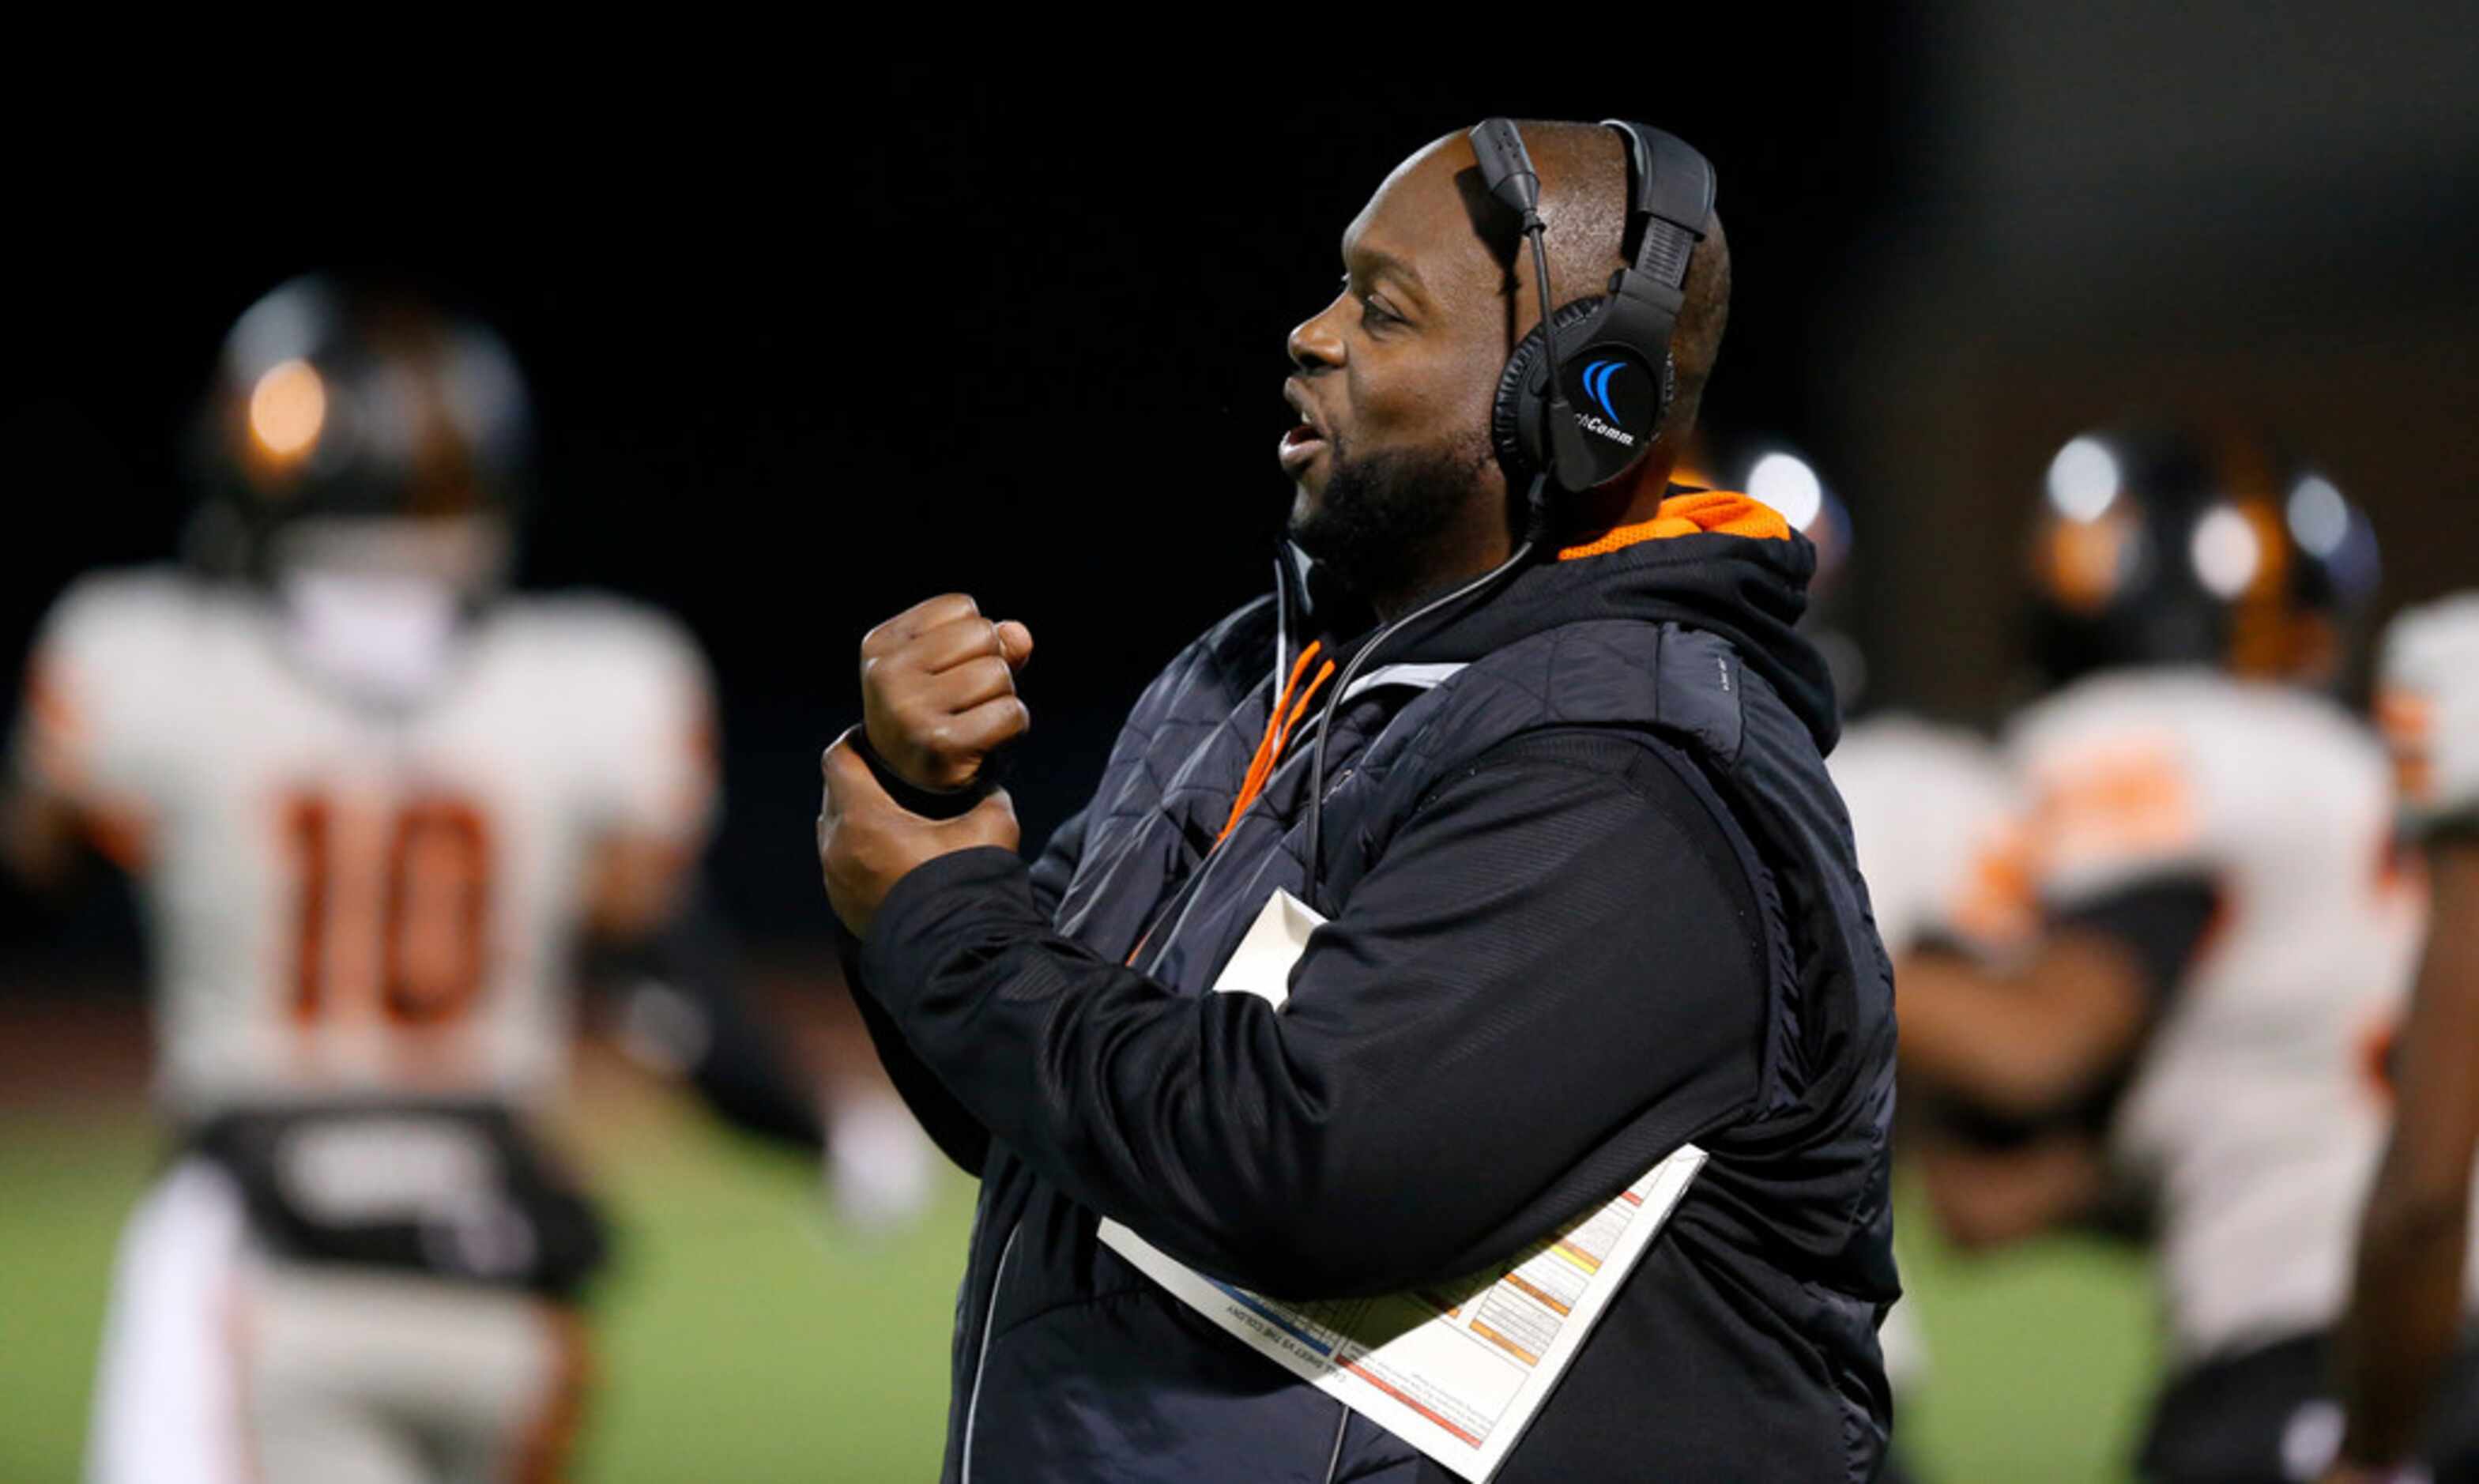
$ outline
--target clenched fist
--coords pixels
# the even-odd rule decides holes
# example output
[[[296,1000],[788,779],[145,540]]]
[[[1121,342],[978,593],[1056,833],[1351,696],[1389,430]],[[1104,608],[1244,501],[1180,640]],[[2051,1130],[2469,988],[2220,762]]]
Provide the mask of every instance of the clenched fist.
[[[878,757],[907,782],[933,791],[956,791],[972,785],[990,753],[1029,729],[1029,711],[1015,692],[1015,676],[1032,654],[1033,639],[1024,624],[987,620],[968,595],[949,594],[921,602],[869,631],[860,649],[860,676],[867,740]]]

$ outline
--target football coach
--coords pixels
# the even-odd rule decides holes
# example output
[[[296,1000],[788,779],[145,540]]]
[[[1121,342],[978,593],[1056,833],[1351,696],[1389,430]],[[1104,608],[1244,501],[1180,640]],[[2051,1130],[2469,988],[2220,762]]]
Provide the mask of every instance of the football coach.
[[[1013,680],[1034,635],[956,595],[929,600],[872,630],[860,647],[865,719],[828,751],[817,844],[855,989],[892,1075],[942,1147],[983,1181],[955,1333],[945,1480],[1448,1481],[1444,1467],[1214,1326],[1096,1240],[1104,1216],[1212,1277],[1304,1300],[1396,1291],[1485,1270],[1617,1193],[1687,1141],[1710,1157],[1495,1478],[1505,1481],[1870,1480],[1891,1420],[1875,1328],[1896,1292],[1887,1184],[1894,1036],[1890,978],[1823,758],[1838,728],[1826,668],[1795,631],[1814,550],[1762,504],[1669,483],[1722,336],[1730,274],[1708,166],[1680,141],[1643,126],[1493,121],[1429,144],[1395,169],[1342,235],[1342,291],[1289,335],[1291,429],[1278,455],[1296,491],[1275,586],[1187,646],[1135,704],[1090,804],[1028,865],[1007,796],[980,782],[984,758],[1029,725]],[[1210,988],[1278,889],[1324,917],[1290,969],[1288,1006]]]

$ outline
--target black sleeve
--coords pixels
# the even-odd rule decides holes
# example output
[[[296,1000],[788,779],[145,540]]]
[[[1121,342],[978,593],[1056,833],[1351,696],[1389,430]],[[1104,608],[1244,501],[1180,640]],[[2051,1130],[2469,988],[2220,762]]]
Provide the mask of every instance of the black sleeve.
[[[842,969],[863,1022],[892,1085],[939,1149],[967,1173],[979,1174],[986,1160],[988,1134],[980,1121],[951,1094],[904,1039],[884,1008],[865,989],[859,943],[838,923],[835,928]],[[1081,856],[1086,814],[1082,810],[1057,829],[1029,875],[1035,905],[1046,922],[1053,914]]]
[[[2219,890],[2210,875],[2183,873],[2147,879],[2052,915],[2053,927],[2098,933],[2120,943],[2134,957],[2145,977],[2147,990],[2155,1009],[2167,1005],[2210,934],[2220,909]]]
[[[780,1039],[757,1023],[733,982],[731,945],[722,925],[702,903],[694,901],[670,923],[640,942],[598,944],[588,960],[588,977],[618,984],[628,1000],[622,1010],[632,1036],[658,1041],[666,1068],[689,1083],[717,1116],[746,1133],[813,1154],[824,1150],[824,1133],[818,1098],[776,1051]]]
[[[884,1072],[908,1110],[940,1151],[966,1173],[979,1177],[985,1164],[990,1135],[978,1118],[949,1091],[907,1043],[892,1016],[865,984],[861,943],[838,921],[833,928],[843,976]]]
[[[1654,1116],[1674,1145],[1732,1117],[1753,1100],[1768,998],[1758,898],[1707,801],[1655,753],[1623,739],[1555,733],[1518,739],[1440,786],[1403,825],[1337,919],[1312,934],[1282,1012],[1249,994],[1184,996],[1053,933],[1023,864],[1003,850],[963,851],[926,863],[895,885],[862,952],[866,981],[922,1061],[995,1136],[1083,1206],[1124,1221],[1187,1262],[1277,1293],[1378,1292],[1470,1271],[1503,1257],[1573,1211],[1537,1211],[1545,1191],[1622,1131]]]

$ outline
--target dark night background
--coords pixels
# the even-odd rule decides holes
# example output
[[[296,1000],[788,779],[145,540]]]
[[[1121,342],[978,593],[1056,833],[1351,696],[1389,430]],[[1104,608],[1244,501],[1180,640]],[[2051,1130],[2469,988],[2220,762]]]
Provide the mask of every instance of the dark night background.
[[[319,30],[217,12],[209,44],[60,46],[23,23],[0,194],[9,328],[0,366],[0,732],[15,726],[17,672],[40,614],[81,572],[171,558],[190,500],[181,457],[194,403],[233,318],[284,278],[319,268],[378,269],[423,283],[497,323],[530,378],[542,471],[523,584],[609,588],[672,609],[706,647],[725,708],[726,813],[709,870],[769,1034],[838,1108],[877,1084],[866,1038],[835,993],[812,837],[819,748],[856,715],[856,645],[866,627],[929,594],[961,588],[1039,636],[1026,688],[1035,722],[1010,781],[1032,841],[1081,804],[1129,702],[1167,657],[1265,584],[1291,490],[1276,466],[1284,335],[1335,293],[1342,229],[1404,155],[1486,115],[1643,118],[1693,141],[1716,163],[1736,291],[1704,421],[1725,450],[1783,441],[1808,455],[1854,518],[1847,613],[1868,652],[1871,701],[1990,727],[2019,699],[2024,540],[2051,455],[2073,433],[2138,414],[2262,427],[2316,463],[2373,520],[2387,570],[2362,639],[2402,605],[2479,584],[2479,20],[2469,0],[1949,1],[1930,7],[1637,7],[1619,12],[1035,13],[1013,38],[980,12],[770,16],[649,12],[513,47],[516,18],[380,12]],[[582,1478],[922,1478],[946,1415],[948,1321],[973,1193],[954,1176],[919,1241],[882,1241],[825,1213],[819,1166],[732,1140],[628,1059],[623,995],[590,996],[564,1123],[622,1221]],[[73,1477],[119,1226],[167,1147],[150,1113],[141,930],[128,889],[101,868],[88,889],[41,902],[0,876],[0,1477]],[[1898,1425],[1925,1480],[2123,1479],[2166,1353],[2145,1256],[2083,1239],[1968,1258],[1940,1241],[1914,1187],[1900,1259],[1934,1359]]]
[[[2003,691],[2011,545],[2049,450],[2081,424],[2139,405],[2212,400],[2331,434],[2343,488],[2375,509],[2383,534],[2461,508],[2473,462],[2468,271],[2478,114],[2451,82],[2451,17],[2269,18],[2254,29],[2126,8],[2080,25],[1956,12],[1930,22],[1873,12],[1727,22],[1663,67],[1569,38],[1594,63],[1515,66],[1531,46],[1484,40],[1445,71],[1345,32],[1261,81],[1128,88],[1118,76],[861,65],[762,109],[609,94],[522,119],[375,108],[349,131],[225,112],[104,183],[72,165],[37,166],[24,188],[74,201],[19,274],[1,416],[16,527],[0,549],[0,647],[16,656],[52,596],[84,568],[168,556],[185,508],[180,433],[229,320],[282,277],[319,266],[386,266],[451,292],[501,327],[531,375],[545,475],[524,564],[528,584],[594,583],[663,603],[693,626],[718,669],[728,751],[727,820],[712,862],[725,910],[753,937],[806,939],[826,926],[810,844],[817,748],[856,713],[853,649],[865,627],[931,592],[960,588],[1036,631],[1031,737],[1014,786],[1032,839],[1082,802],[1125,704],[1189,635],[1263,588],[1289,491],[1274,463],[1284,332],[1331,296],[1342,227],[1402,155],[1484,115],[1641,117],[1689,137],[1716,162],[1737,273],[1730,327],[1705,415],[1724,434],[1785,436],[1812,456],[1858,515],[1864,621],[1895,698],[1983,717]],[[66,921],[0,887],[0,951],[22,962],[126,949],[126,906],[91,896]],[[2466,525],[2395,562],[2389,604],[2479,576]]]

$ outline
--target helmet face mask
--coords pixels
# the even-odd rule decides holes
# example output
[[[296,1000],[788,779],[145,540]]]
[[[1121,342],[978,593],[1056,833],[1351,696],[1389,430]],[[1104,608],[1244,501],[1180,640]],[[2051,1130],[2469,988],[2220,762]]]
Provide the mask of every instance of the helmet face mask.
[[[503,587],[513,554],[511,533],[505,521],[491,512],[433,517],[313,515],[281,524],[268,533],[263,566],[266,577],[279,584],[290,576],[307,572],[429,584],[470,601]]]
[[[2206,665],[2249,678],[2319,684],[2338,679],[2346,622],[2372,592],[2375,574],[2374,539],[2365,522],[2321,475],[2287,465],[2260,444],[2233,439],[2212,443],[2184,431],[2117,430],[2081,435],[2062,446],[2051,462],[2031,550],[2031,643],[2033,660],[2049,684],[2062,684],[2096,670],[2130,666]]]

